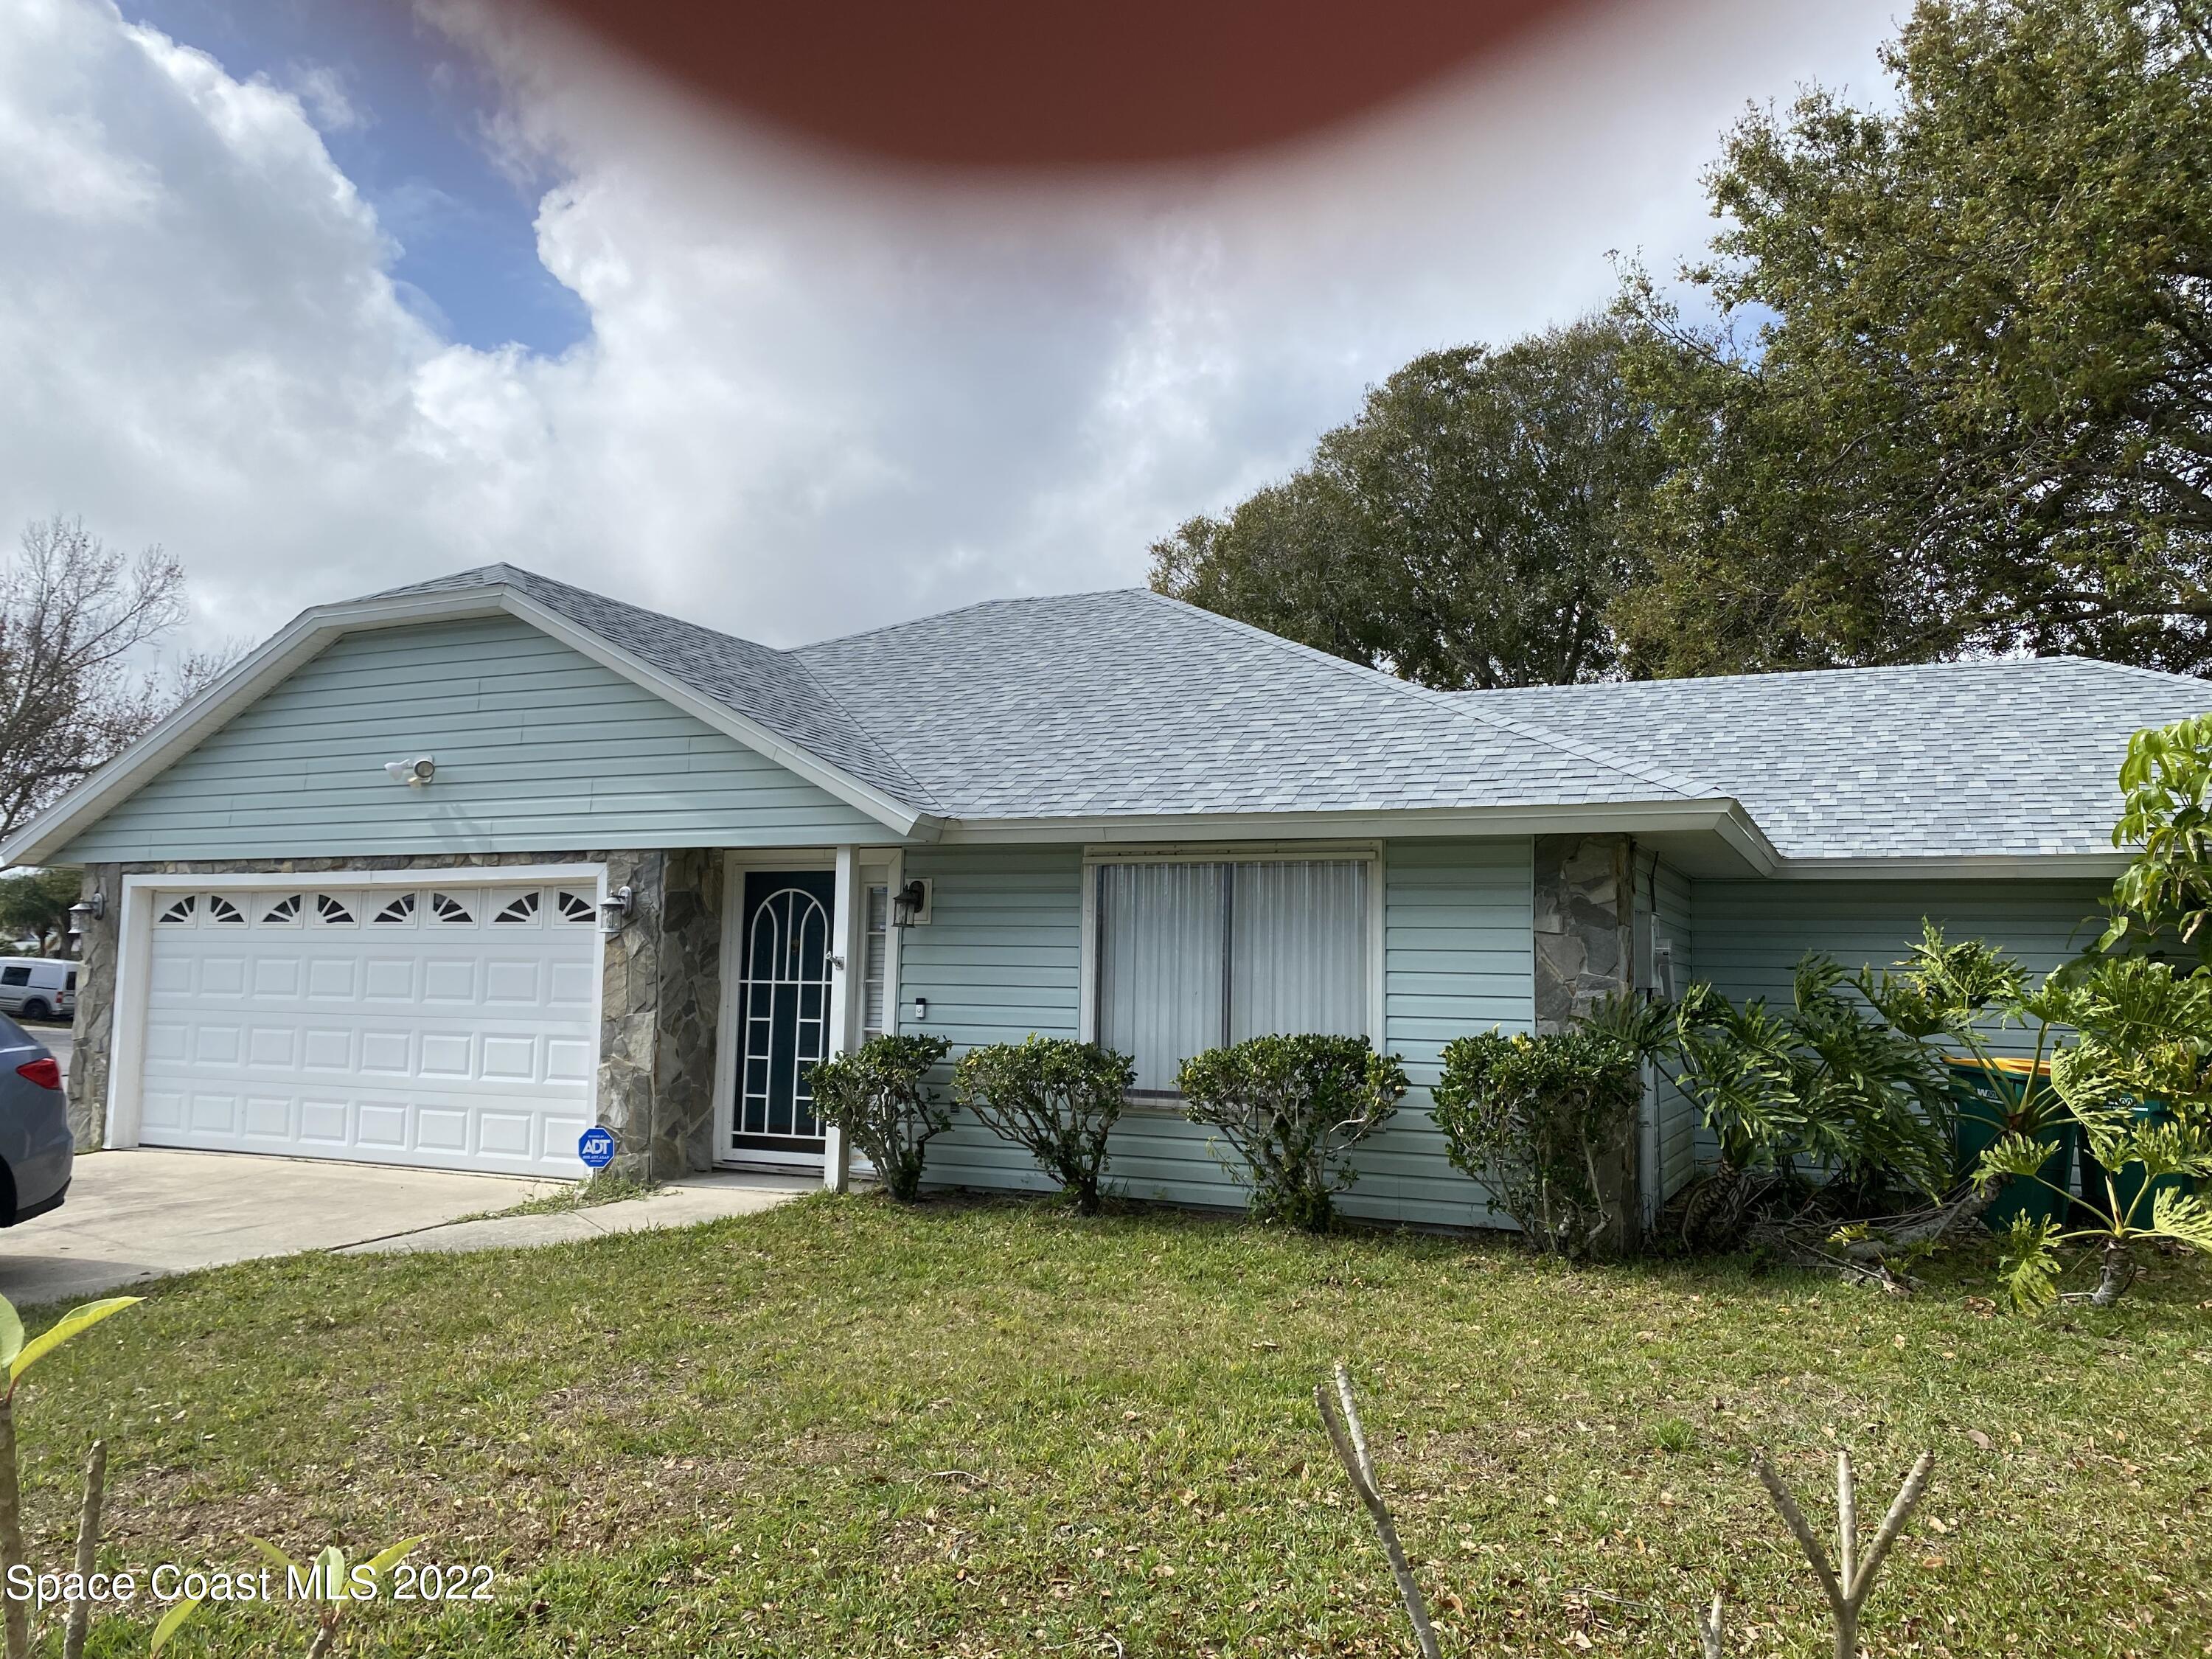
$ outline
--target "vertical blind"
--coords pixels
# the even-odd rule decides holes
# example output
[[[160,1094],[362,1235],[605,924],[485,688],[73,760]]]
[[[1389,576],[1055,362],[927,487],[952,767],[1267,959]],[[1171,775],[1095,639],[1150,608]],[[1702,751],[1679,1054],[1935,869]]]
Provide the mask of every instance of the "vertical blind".
[[[1098,1030],[1100,1042],[1134,1057],[1139,1092],[1172,1092],[1180,1062],[1206,1048],[1267,1034],[1369,1035],[1368,865],[1362,860],[1225,863],[1133,863],[1102,865],[1098,872]]]
[[[863,972],[862,976],[862,1036],[866,1037],[881,1035],[885,1030],[885,997],[888,961],[889,888],[885,884],[871,884],[866,889]]]

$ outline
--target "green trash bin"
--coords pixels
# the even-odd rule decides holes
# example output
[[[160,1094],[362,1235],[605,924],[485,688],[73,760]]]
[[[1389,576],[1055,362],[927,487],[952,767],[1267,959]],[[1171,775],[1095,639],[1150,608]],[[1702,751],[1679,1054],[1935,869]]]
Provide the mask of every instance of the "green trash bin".
[[[2196,1189],[2195,1181],[2185,1175],[2163,1176],[2152,1183],[2151,1195],[2136,1208],[2145,1182],[2145,1167],[2139,1162],[2130,1162],[2112,1173],[2112,1187],[2123,1215],[2131,1212],[2130,1225],[2148,1225],[2158,1193],[2170,1191],[2186,1195]],[[2079,1152],[2081,1174],[2080,1192],[2101,1212],[2108,1205],[2105,1169],[2084,1144]],[[2137,1103],[2133,1109],[2137,1124],[2161,1124],[2171,1121],[2171,1109],[2161,1101]]]
[[[1948,1059],[1956,1115],[1954,1132],[1955,1171],[1960,1180],[1971,1177],[1984,1152],[2004,1134],[2021,1128],[2057,1146],[2041,1168],[2041,1182],[2021,1176],[2008,1177],[1982,1218],[1992,1231],[2006,1231],[2023,1215],[2032,1220],[2063,1219],[2072,1184],[2077,1127],[2070,1117],[2032,1126],[2021,1121],[2021,1109],[2033,1061],[2002,1058],[1985,1064],[1972,1059]],[[2047,1079],[2050,1069],[2045,1062],[2039,1073]]]

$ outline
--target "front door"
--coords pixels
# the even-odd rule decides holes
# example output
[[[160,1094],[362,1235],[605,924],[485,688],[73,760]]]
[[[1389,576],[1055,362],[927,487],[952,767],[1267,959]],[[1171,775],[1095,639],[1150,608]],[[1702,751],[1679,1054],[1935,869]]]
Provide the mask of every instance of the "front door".
[[[739,1049],[731,1152],[738,1158],[819,1156],[823,1147],[822,1127],[813,1111],[809,1072],[828,1050],[835,878],[830,871],[775,872],[746,871],[740,924],[738,988]]]

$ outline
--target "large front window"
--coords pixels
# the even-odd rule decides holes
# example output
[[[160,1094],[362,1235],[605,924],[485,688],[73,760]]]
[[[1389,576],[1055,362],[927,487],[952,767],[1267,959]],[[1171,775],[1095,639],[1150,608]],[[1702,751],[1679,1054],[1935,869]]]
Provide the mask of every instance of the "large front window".
[[[1205,1048],[1268,1034],[1370,1035],[1370,864],[1363,860],[1105,863],[1097,869],[1097,1033],[1101,1043],[1133,1056],[1139,1093],[1172,1094],[1180,1062]]]

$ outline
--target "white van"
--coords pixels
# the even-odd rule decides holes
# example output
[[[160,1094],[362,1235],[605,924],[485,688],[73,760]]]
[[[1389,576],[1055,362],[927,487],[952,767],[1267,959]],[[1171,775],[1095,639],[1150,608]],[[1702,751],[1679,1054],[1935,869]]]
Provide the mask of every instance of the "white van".
[[[31,1020],[45,1020],[74,1012],[78,963],[64,960],[0,956],[0,1012]]]

